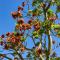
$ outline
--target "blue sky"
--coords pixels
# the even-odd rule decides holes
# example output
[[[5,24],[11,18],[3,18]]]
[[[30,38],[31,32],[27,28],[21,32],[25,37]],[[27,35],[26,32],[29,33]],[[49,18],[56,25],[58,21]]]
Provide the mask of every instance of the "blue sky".
[[[20,5],[22,1],[25,1],[23,0],[1,0],[0,3],[0,35],[7,33],[5,32],[10,32],[14,31],[15,22],[11,15],[11,12],[16,11],[18,6]],[[2,51],[3,53],[6,53],[8,51],[3,51],[1,50],[4,50],[0,48],[0,52]],[[7,60],[6,58],[5,60]]]
[[[11,15],[12,10],[13,11],[16,11],[18,6],[20,5],[22,1],[25,1],[23,0],[1,0],[0,3],[0,35],[3,34],[5,34],[7,32],[12,32],[14,30],[15,22]],[[58,49],[56,49],[58,57],[59,55],[60,57],[60,52],[59,54],[60,50],[59,52],[60,48]],[[60,40],[59,38],[52,37],[56,40]],[[54,10],[54,9],[53,8],[53,10]],[[31,45],[30,44],[30,46],[31,46]]]
[[[9,31],[10,32],[14,30],[15,23],[14,20],[11,15],[11,12],[17,10],[17,8],[21,3],[23,0],[22,1],[20,0],[1,0],[0,3],[0,35],[5,33]]]

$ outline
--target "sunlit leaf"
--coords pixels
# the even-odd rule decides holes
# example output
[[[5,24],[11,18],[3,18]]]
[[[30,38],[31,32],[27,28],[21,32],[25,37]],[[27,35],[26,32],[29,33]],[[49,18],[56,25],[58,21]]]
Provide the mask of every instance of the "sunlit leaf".
[[[40,35],[37,35],[33,36],[37,39],[39,36]]]
[[[52,30],[53,29],[56,28],[60,28],[60,25],[58,24],[55,24],[51,25]]]
[[[0,42],[2,42],[2,38],[0,38]]]

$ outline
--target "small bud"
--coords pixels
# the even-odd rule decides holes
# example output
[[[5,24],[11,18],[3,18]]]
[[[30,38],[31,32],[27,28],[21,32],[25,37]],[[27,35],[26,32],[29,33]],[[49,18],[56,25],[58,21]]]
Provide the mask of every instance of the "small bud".
[[[26,4],[25,2],[22,2],[22,3],[23,8]]]
[[[4,35],[0,36],[3,38],[4,38]]]

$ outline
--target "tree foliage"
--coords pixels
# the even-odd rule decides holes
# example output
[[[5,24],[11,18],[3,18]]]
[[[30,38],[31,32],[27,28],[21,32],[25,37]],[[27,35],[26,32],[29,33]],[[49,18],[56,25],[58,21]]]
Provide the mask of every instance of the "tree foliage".
[[[20,57],[18,58],[22,60],[26,59],[21,55],[23,54],[25,54],[23,53],[27,51],[26,56],[27,59],[31,59],[30,58],[34,60],[38,60],[36,59],[41,60],[39,59],[44,60],[48,60],[52,57],[56,57],[56,54],[52,48],[53,44],[54,45],[56,44],[56,45],[57,47],[57,45],[53,39],[52,36],[59,37],[60,37],[60,24],[56,24],[56,23],[55,21],[59,19],[57,14],[60,12],[60,0],[33,0],[30,6],[30,2],[29,4],[30,1],[29,0],[25,0],[24,3],[23,1],[21,6],[18,6],[18,7],[17,11],[11,13],[11,14],[13,18],[16,22],[15,28],[13,32],[7,32],[7,33],[0,36],[0,44],[5,48],[3,49],[15,51],[13,53],[9,53],[15,57],[14,59],[19,59],[14,56],[18,55]],[[29,44],[29,42],[27,42],[27,40],[32,40],[30,43],[30,44],[33,43],[34,43],[33,47],[32,48],[28,47],[27,46],[26,42]],[[4,54],[0,54],[0,55],[2,58],[6,57],[8,59],[13,60],[9,57],[8,57]],[[56,6],[56,12],[52,11],[54,10],[50,8],[53,6],[53,7]],[[27,10],[26,12],[24,8],[27,6],[28,6]],[[28,21],[28,23],[27,21],[26,23],[25,16],[26,18]],[[60,45],[60,42],[58,46],[57,48],[56,46],[57,49]],[[29,7],[32,6],[32,9]],[[48,39],[45,38],[49,37],[48,38]],[[47,42],[48,40],[48,44]],[[29,38],[31,39],[28,39]]]

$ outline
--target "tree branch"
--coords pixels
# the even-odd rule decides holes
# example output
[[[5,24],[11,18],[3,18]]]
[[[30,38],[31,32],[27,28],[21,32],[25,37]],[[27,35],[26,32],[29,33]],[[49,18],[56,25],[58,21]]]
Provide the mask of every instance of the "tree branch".
[[[16,53],[20,58],[22,60],[24,60],[21,54],[16,51],[18,50],[14,49]]]
[[[49,60],[49,56],[52,50],[52,37],[50,35],[50,30],[48,30],[48,51],[46,57],[47,55],[46,60]]]
[[[52,1],[50,1],[46,9],[46,11],[50,8],[51,2]]]

